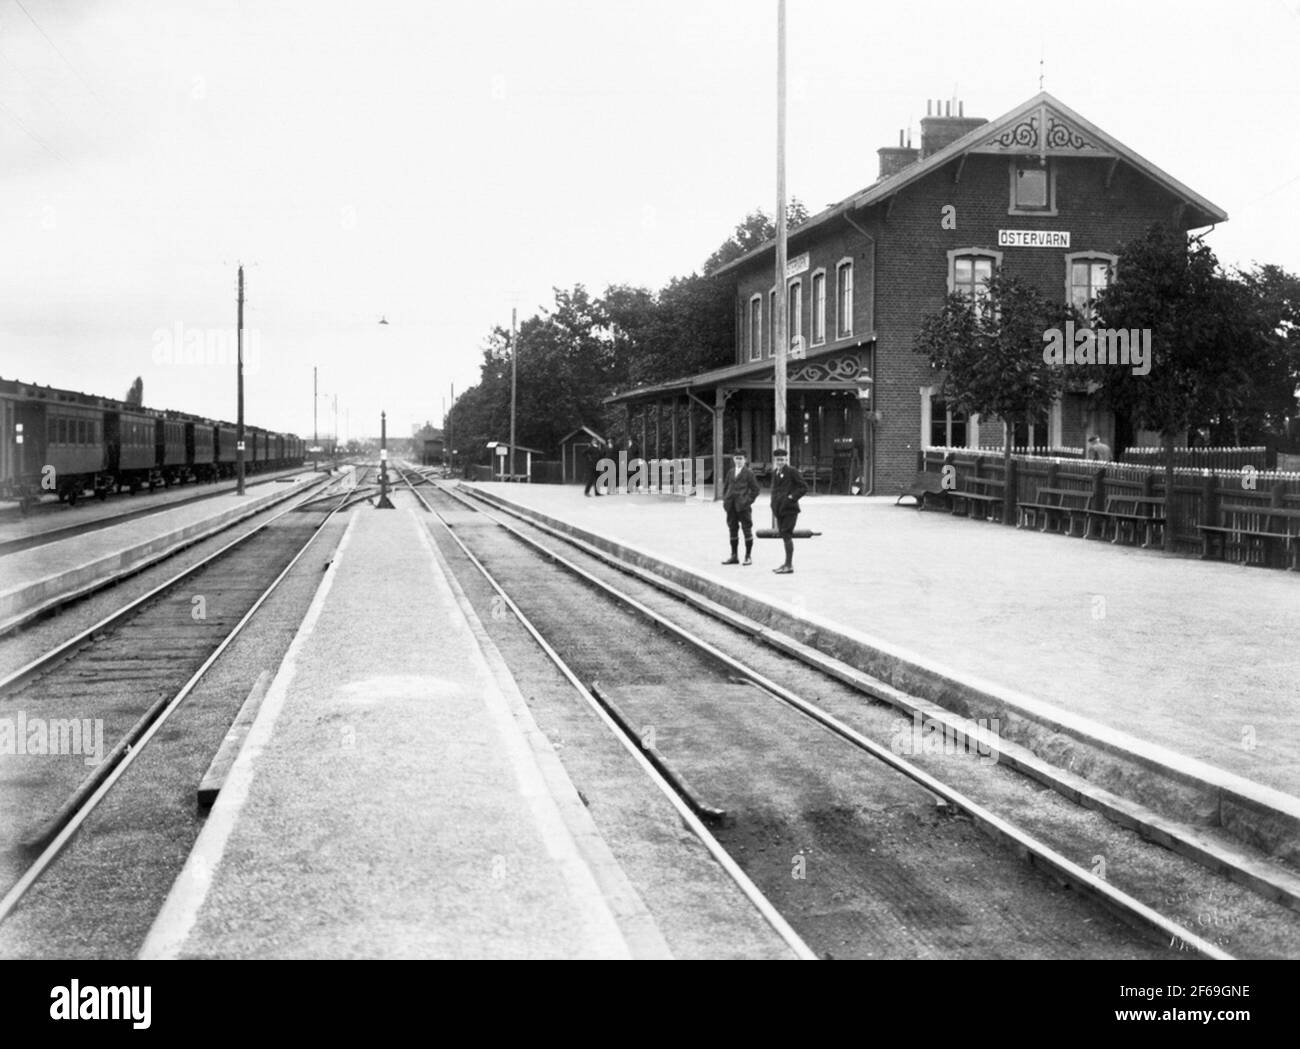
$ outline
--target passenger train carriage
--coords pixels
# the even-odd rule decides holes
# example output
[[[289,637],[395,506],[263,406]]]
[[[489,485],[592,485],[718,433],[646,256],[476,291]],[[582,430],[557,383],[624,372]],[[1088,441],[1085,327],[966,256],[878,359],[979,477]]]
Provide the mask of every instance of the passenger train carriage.
[[[0,378],[0,498],[17,499],[24,507],[45,492],[56,492],[61,500],[74,504],[81,495],[92,492],[100,498],[124,488],[130,491],[233,476],[236,471],[236,426],[172,411],[129,406],[113,399]],[[304,455],[304,442],[293,434],[277,434],[246,425],[245,469],[250,473],[301,465]]]

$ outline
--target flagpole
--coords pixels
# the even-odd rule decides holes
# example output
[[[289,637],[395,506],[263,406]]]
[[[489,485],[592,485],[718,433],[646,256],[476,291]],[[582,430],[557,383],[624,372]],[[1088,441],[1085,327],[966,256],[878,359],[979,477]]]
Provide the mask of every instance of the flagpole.
[[[777,123],[777,195],[776,214],[775,307],[773,320],[774,390],[774,423],[773,448],[784,447],[789,451],[787,425],[787,315],[788,292],[786,284],[787,254],[786,179],[785,170],[786,132],[786,0],[778,0]]]

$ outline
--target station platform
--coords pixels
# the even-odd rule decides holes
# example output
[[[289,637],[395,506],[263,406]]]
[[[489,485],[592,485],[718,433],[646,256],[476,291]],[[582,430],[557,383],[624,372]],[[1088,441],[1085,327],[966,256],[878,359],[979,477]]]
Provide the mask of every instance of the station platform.
[[[797,525],[823,534],[796,542],[793,575],[773,575],[783,556],[780,539],[756,539],[753,567],[721,565],[729,552],[724,510],[711,499],[619,494],[585,498],[579,486],[459,483],[616,554],[891,684],[968,717],[1000,716],[1003,735],[1118,793],[1148,804],[1147,794],[1169,790],[1178,819],[1227,826],[1238,820],[1242,837],[1270,852],[1300,861],[1300,584],[1294,573],[1199,560],[897,506],[895,497],[807,496]],[[765,490],[753,510],[755,529],[771,526]]]
[[[124,572],[142,567],[180,546],[194,541],[292,496],[319,475],[308,472],[280,479],[248,483],[244,495],[224,494],[138,517],[0,557],[0,633],[23,622],[55,604],[101,584]],[[121,508],[121,500],[111,506],[92,503],[84,508],[94,521]],[[41,522],[8,521],[5,526],[14,538]],[[74,524],[83,508],[79,506],[57,515],[63,525]],[[141,505],[150,497],[140,496]]]
[[[670,954],[657,927],[617,864],[462,591],[449,579],[421,514],[398,501],[397,510],[353,514],[302,626],[271,685],[185,866],[141,950],[143,958],[651,958]]]

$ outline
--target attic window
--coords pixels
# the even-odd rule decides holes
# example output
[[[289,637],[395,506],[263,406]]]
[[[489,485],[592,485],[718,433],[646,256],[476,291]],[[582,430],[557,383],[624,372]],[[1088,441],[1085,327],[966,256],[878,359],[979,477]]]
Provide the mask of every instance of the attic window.
[[[1014,213],[1054,213],[1054,171],[1049,163],[1045,166],[1034,160],[1012,161],[1011,170],[1011,198],[1009,212]]]

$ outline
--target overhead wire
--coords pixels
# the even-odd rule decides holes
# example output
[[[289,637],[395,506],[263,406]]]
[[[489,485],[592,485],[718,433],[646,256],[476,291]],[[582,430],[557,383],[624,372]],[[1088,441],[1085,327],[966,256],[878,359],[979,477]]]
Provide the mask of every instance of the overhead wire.
[[[41,26],[22,2],[22,0],[12,0],[23,13],[69,69],[78,79],[90,94],[103,106],[103,100],[95,90]]]

